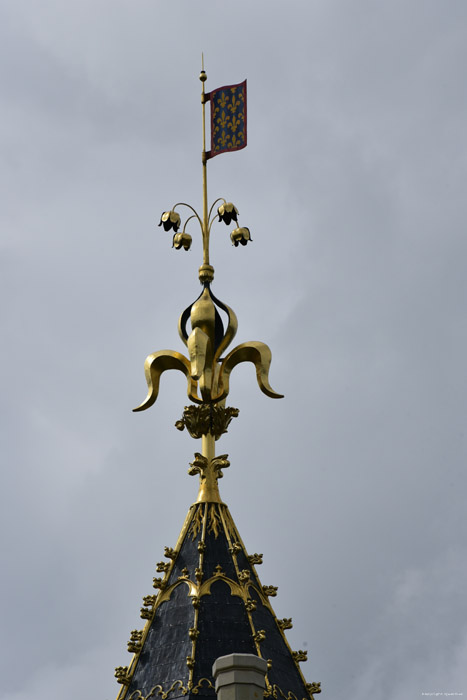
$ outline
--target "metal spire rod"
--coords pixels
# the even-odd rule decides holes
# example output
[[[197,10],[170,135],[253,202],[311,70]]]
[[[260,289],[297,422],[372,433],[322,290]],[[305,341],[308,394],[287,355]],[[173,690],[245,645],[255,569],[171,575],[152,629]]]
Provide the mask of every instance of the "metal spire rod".
[[[209,236],[210,232],[208,212],[207,181],[207,165],[206,142],[205,113],[205,104],[206,100],[205,91],[205,84],[207,77],[204,67],[204,56],[202,53],[202,69],[199,78],[202,83],[202,93],[201,97],[202,109],[202,135],[203,143],[202,158],[203,180],[203,221],[202,225],[203,245],[203,265],[209,265]]]

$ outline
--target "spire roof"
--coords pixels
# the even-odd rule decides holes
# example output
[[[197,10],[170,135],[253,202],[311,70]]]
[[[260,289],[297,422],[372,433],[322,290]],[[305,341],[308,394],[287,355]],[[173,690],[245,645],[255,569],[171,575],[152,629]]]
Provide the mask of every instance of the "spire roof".
[[[191,506],[175,548],[165,548],[166,561],[158,562],[153,583],[156,592],[143,598],[141,617],[147,621],[143,629],[133,631],[128,646],[134,655],[129,667],[117,669],[117,678],[123,684],[117,700],[148,700],[152,698],[215,698],[212,663],[220,656],[238,652],[258,655],[267,661],[266,696],[291,700],[308,700],[319,690],[319,684],[306,684],[298,664],[306,659],[306,652],[291,650],[283,631],[293,626],[290,619],[277,619],[269,600],[277,594],[277,587],[262,585],[254,565],[262,564],[262,554],[248,554],[227,506],[219,502],[200,501]]]

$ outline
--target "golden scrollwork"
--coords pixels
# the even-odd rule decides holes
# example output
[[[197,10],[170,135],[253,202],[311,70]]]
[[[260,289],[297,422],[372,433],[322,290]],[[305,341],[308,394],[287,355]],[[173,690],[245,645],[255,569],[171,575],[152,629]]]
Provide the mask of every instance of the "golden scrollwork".
[[[273,586],[263,585],[262,588],[264,595],[268,596],[269,597],[275,597],[277,594],[278,587]]]
[[[299,650],[297,651],[293,651],[292,654],[293,657],[296,662],[303,662],[307,661],[307,651]]]
[[[263,563],[263,554],[254,553],[254,554],[249,555],[248,558],[249,562],[254,565],[259,565]]]
[[[282,690],[277,684],[271,684],[267,682],[266,686],[266,690],[263,697],[272,697],[276,699],[281,698],[284,700],[300,700],[290,689],[287,693]],[[306,700],[304,697],[302,700]]]
[[[149,700],[158,696],[163,700],[166,700],[170,694],[176,691],[180,695],[187,695],[190,690],[193,694],[198,694],[200,689],[204,687],[210,688],[214,691],[214,686],[211,680],[206,678],[202,678],[195,684],[188,682],[186,687],[181,680],[174,681],[166,691],[160,683],[152,687],[148,695],[144,697],[141,694],[140,690],[134,691],[128,700]]]

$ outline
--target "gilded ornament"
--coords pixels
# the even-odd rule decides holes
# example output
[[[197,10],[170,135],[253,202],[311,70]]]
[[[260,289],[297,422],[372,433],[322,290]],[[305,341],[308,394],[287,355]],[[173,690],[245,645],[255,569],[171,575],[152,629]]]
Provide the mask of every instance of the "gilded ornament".
[[[229,548],[229,550],[235,557],[236,555],[236,554],[242,550],[240,543],[236,542],[232,542],[232,544]]]
[[[232,245],[236,247],[240,244],[243,246],[247,245],[248,242],[253,240],[252,239],[250,234],[250,230],[246,227],[242,227],[234,229],[231,234]]]
[[[189,578],[189,570],[185,567],[184,567],[181,572],[181,575],[177,578],[180,580],[186,579]]]
[[[196,452],[194,461],[190,465],[188,472],[189,475],[203,474],[207,468],[209,464],[208,459],[200,453]]]
[[[143,597],[143,603],[146,607],[150,607],[154,608],[157,599],[157,595],[155,594],[151,594]]]
[[[201,569],[202,568],[196,567],[195,570],[195,577],[198,582],[200,582],[201,581],[203,577],[203,573]]]
[[[306,688],[310,695],[312,699],[313,700],[313,694],[317,694],[321,693],[321,683],[319,682],[314,682],[312,683],[306,683]]]
[[[158,577],[154,577],[153,580],[153,586],[156,590],[157,589],[163,590],[165,586],[164,580],[162,578]]]
[[[156,571],[159,572],[166,572],[169,570],[170,566],[170,564],[165,562],[158,562],[156,566]]]
[[[143,597],[143,605],[145,606],[140,609],[140,614],[141,618],[146,619],[151,619],[154,612],[155,604],[156,604],[157,596],[155,595],[148,595]]]
[[[214,575],[216,576],[220,576],[224,575],[224,572],[221,565],[219,564],[215,567],[214,571]]]
[[[195,662],[193,658],[194,657],[188,656],[186,658],[186,663],[189,669],[193,669],[194,667]]]
[[[175,233],[173,237],[173,241],[172,246],[176,249],[184,248],[187,252],[190,248],[192,243],[192,236],[184,231],[183,232]]]
[[[193,596],[191,601],[194,609],[199,609],[201,600],[199,596]]]
[[[245,583],[249,582],[250,578],[250,571],[245,569],[241,571],[240,571],[238,575],[238,578],[241,583]]]
[[[128,651],[132,653],[138,653],[142,647],[142,643],[143,631],[139,630],[133,630],[130,635],[130,639],[127,645]]]
[[[256,610],[257,606],[257,605],[256,601],[250,598],[248,598],[245,604],[246,610],[251,613],[252,612]]]
[[[159,226],[163,226],[164,230],[168,231],[172,228],[176,234],[181,224],[181,219],[179,214],[173,210],[163,212],[160,221]]]
[[[199,630],[198,630],[194,627],[193,627],[189,629],[189,638],[193,640],[197,639],[199,635]]]
[[[218,479],[223,477],[223,473],[221,470],[229,467],[231,462],[227,459],[228,455],[224,454],[217,457],[211,460],[211,466],[213,471],[215,475]]]
[[[211,504],[209,511],[208,531],[209,533],[213,532],[216,540],[219,534],[220,517],[216,509],[215,504]]]
[[[248,559],[251,564],[255,565],[259,565],[263,563],[263,554],[254,553],[254,554],[248,556]]]
[[[115,668],[115,677],[118,683],[126,686],[130,684],[131,680],[131,676],[128,672],[129,670],[128,666],[120,666]]]
[[[266,636],[266,634],[265,630],[259,630],[254,634],[253,638],[256,643],[260,643],[265,640]]]
[[[292,622],[292,618],[285,618],[281,619],[277,620],[278,625],[282,631],[283,630],[292,629],[293,625]]]
[[[222,434],[226,433],[232,419],[238,416],[240,410],[235,408],[209,404],[203,404],[198,406],[193,405],[185,406],[182,418],[175,423],[175,427],[181,431],[186,427],[188,432],[194,439],[198,439],[209,433],[214,436],[217,440]]]
[[[198,507],[194,516],[190,529],[190,533],[193,541],[196,538],[201,529],[202,524],[202,520],[201,509]]]
[[[293,651],[292,654],[293,657],[296,662],[303,662],[307,661],[307,651],[299,650],[297,651]]]
[[[236,334],[238,323],[233,310],[215,298],[207,284],[198,299],[185,310],[179,320],[179,333],[188,350],[188,357],[176,351],[166,350],[155,352],[147,357],[145,363],[145,374],[148,387],[147,398],[134,411],[142,411],[153,405],[158,396],[161,373],[171,369],[177,369],[187,377],[187,396],[196,404],[216,404],[222,401],[228,396],[230,374],[237,364],[247,361],[255,365],[258,384],[263,393],[272,398],[283,398],[270,388],[268,376],[272,353],[266,344],[255,341],[241,344],[233,349],[223,360],[221,356]],[[217,307],[228,315],[228,324],[225,330]],[[191,333],[186,328],[189,319],[191,323]],[[181,422],[177,421],[177,427],[181,428]]]
[[[172,560],[173,560],[176,558],[177,554],[177,552],[172,548],[166,546],[164,549],[164,556]]]
[[[273,597],[275,597],[277,594],[278,587],[272,586],[263,586],[262,588],[263,592],[266,596]]]
[[[195,453],[195,459],[190,465],[188,472],[191,475],[199,474],[200,478],[200,489],[198,497],[198,502],[210,502],[212,507],[215,502],[221,502],[217,484],[218,479],[223,477],[222,469],[229,467],[230,463],[227,459],[228,455],[222,455],[210,459],[200,453]],[[214,518],[213,513],[211,507],[211,518]],[[211,437],[212,445],[215,439]],[[217,526],[215,530],[217,533]]]
[[[271,669],[273,664],[272,659],[267,659],[267,667],[268,671]]]
[[[238,211],[232,202],[226,202],[218,207],[217,212],[219,217],[218,221],[220,222],[223,221],[227,226],[233,221],[238,222]]]
[[[199,553],[203,553],[204,552],[206,548],[206,544],[204,542],[200,541],[197,546],[198,551]]]

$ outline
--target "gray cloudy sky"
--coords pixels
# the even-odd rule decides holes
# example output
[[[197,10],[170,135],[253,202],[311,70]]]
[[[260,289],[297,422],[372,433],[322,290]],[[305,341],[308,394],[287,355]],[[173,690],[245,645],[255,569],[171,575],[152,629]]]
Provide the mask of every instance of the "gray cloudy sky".
[[[139,621],[140,596],[150,593],[155,564],[175,541],[198,486],[185,472],[198,444],[172,427],[186,402],[184,377],[164,375],[159,402],[145,414],[131,414],[147,393],[142,367],[147,354],[161,348],[183,349],[177,334],[178,315],[199,293],[200,238],[189,252],[171,250],[171,236],[156,227],[161,212],[180,199],[201,207],[199,67],[204,50],[209,89],[248,78],[248,148],[209,162],[209,197],[233,199],[254,240],[247,248],[232,249],[226,227],[216,227],[212,247],[216,295],[235,309],[239,318],[238,342],[256,339],[269,343],[273,353],[271,384],[287,398],[272,402],[258,391],[251,366],[235,370],[229,403],[242,411],[220,446],[232,462],[220,488],[250,551],[263,552],[262,583],[280,586],[274,606],[278,616],[293,616],[292,648],[308,648],[305,677],[323,682],[323,699],[415,700],[425,692],[467,692],[467,572],[465,511],[467,354],[466,125],[467,6],[464,0],[358,0],[162,2],[158,0],[3,0],[0,7],[2,378],[3,479],[1,492],[2,550],[1,700],[111,700],[118,692],[113,667],[129,663],[126,642]]]

